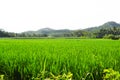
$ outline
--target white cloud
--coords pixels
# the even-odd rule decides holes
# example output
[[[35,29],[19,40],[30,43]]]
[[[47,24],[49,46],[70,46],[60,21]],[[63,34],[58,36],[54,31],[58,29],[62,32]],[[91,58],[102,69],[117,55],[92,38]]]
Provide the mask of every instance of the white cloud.
[[[120,7],[119,3],[120,1],[118,0],[1,0],[0,3],[0,28],[2,28],[8,31],[19,32],[29,30],[35,30],[46,27],[50,27],[56,29],[60,29],[64,28],[75,29],[85,28],[87,27],[96,26],[108,21],[115,21],[119,22],[120,20],[120,15],[119,7]]]

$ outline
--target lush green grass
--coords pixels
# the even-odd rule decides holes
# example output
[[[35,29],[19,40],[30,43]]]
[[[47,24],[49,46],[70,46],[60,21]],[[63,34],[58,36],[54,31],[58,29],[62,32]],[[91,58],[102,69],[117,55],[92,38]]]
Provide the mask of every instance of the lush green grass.
[[[42,78],[50,77],[50,73],[54,74],[55,75],[59,75],[65,73],[71,72],[73,75],[73,77],[72,78],[76,80],[80,80],[83,78],[85,78],[87,80],[92,80],[94,76],[94,80],[102,80],[103,69],[108,68],[112,68],[115,70],[120,71],[120,40],[115,40],[117,41],[112,40],[90,39],[1,39],[0,42],[0,74],[4,74],[9,79],[15,80],[19,80],[21,78],[25,80],[28,80],[28,78],[37,77],[38,75],[41,79]]]

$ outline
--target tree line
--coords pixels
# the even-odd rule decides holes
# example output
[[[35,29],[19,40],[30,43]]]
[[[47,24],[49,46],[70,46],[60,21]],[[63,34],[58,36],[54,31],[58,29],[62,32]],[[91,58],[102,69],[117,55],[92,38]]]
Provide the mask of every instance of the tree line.
[[[106,29],[102,29],[98,32],[96,34],[96,38],[108,38],[109,39],[110,38],[115,39],[119,39],[120,37],[120,28],[112,27],[114,28]]]
[[[73,37],[88,38],[114,38],[112,39],[116,38],[120,38],[120,28],[114,27],[113,28],[105,29],[100,29],[99,31],[95,32],[91,32],[83,30],[77,30],[71,31],[71,33],[57,34],[52,34],[54,35],[48,34],[37,34],[33,33],[29,34],[25,33],[17,33],[7,32],[1,29],[0,30],[0,37]]]

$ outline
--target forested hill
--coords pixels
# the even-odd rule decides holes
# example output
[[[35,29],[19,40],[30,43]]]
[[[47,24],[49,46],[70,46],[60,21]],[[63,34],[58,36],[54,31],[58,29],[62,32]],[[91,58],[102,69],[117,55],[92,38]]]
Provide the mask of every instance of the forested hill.
[[[102,25],[95,27],[87,28],[82,30],[93,32],[97,32],[101,30],[102,29],[108,29],[116,27],[116,28],[120,28],[120,24],[113,21],[109,21],[111,22],[107,22]]]
[[[49,28],[44,28],[40,29],[36,31],[30,31],[22,32],[28,34],[34,34],[32,33],[37,34],[57,34],[70,33],[73,31],[74,31],[76,30],[63,29],[57,30]],[[109,21],[111,22],[107,22],[102,25],[96,27],[92,27],[84,29],[83,28],[84,31],[95,32],[99,31],[101,29],[109,29],[114,27],[119,28],[120,28],[120,24],[113,21]]]
[[[44,28],[40,29],[36,31],[27,31],[22,33],[29,34],[33,34],[31,33],[38,34],[48,34],[46,35],[55,34],[61,34],[70,33],[72,32],[68,29],[61,29],[57,30],[49,28]]]

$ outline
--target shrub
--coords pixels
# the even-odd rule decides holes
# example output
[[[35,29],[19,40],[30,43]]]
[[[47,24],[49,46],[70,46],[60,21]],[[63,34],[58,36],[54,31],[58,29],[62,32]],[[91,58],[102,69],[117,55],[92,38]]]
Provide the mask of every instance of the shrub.
[[[112,34],[104,34],[106,35],[102,38],[108,39],[112,39],[113,36],[114,38],[114,35]]]
[[[102,38],[106,39],[119,40],[120,36],[119,35],[107,34]]]

